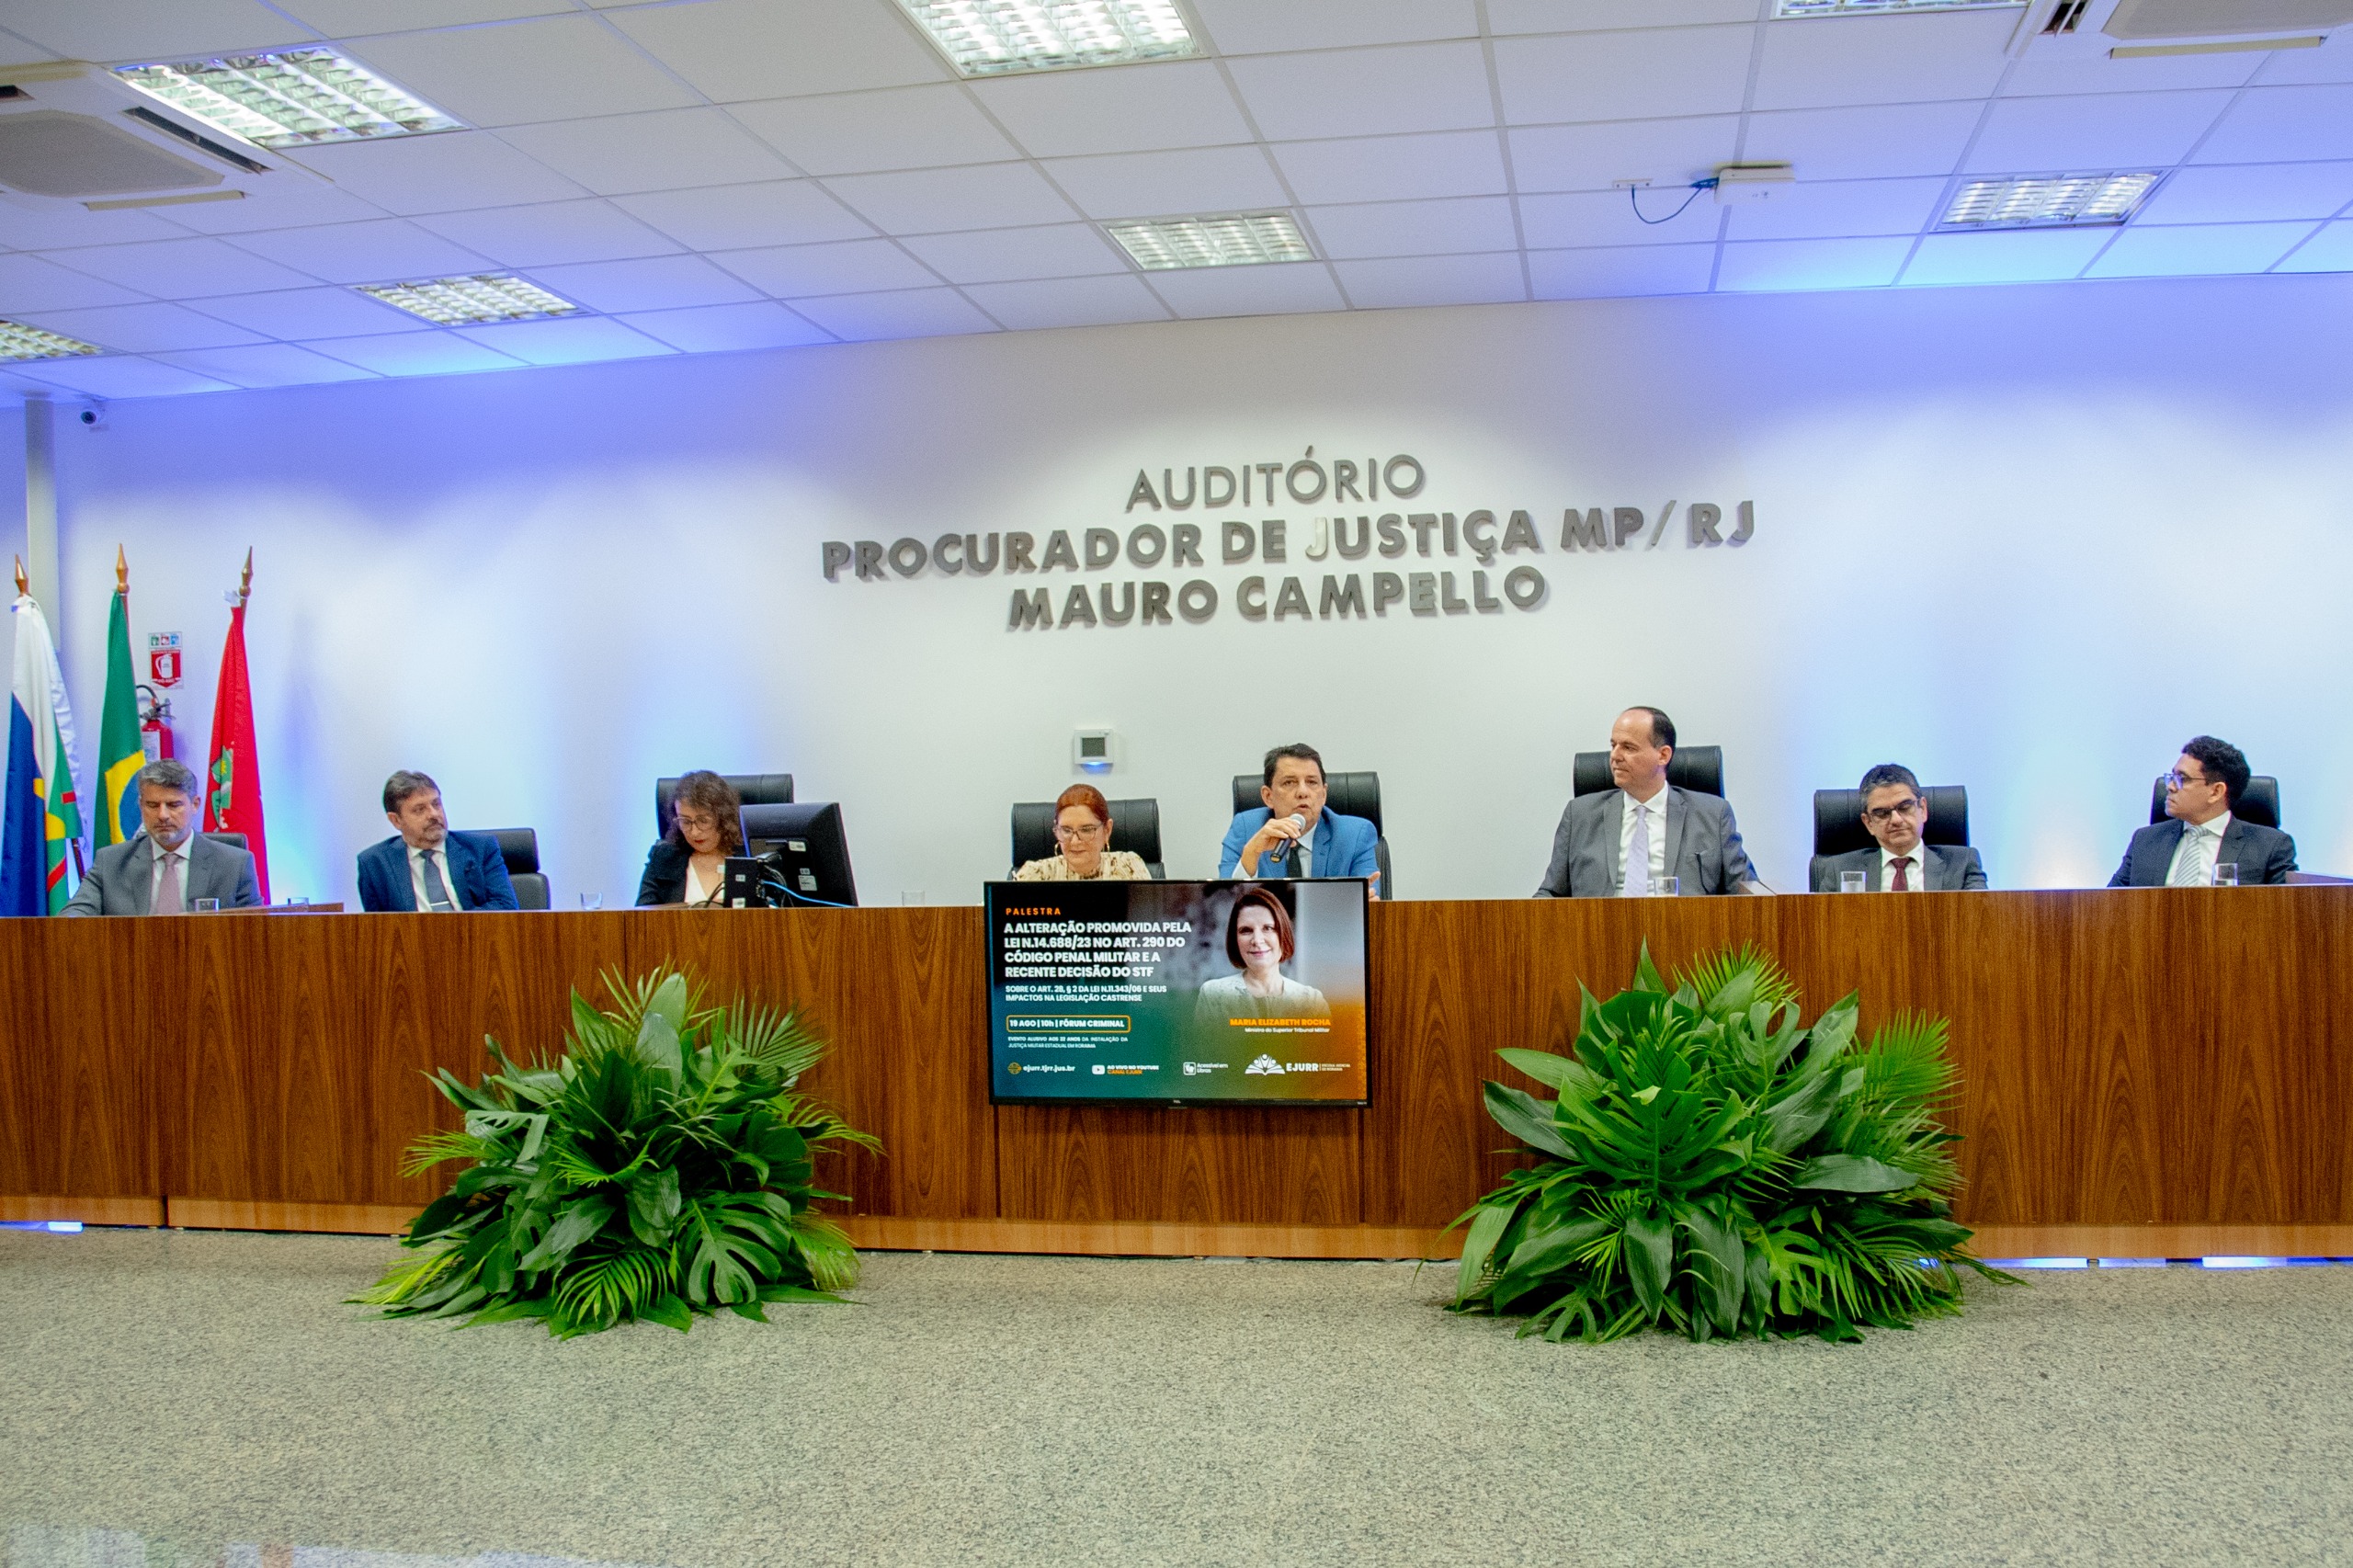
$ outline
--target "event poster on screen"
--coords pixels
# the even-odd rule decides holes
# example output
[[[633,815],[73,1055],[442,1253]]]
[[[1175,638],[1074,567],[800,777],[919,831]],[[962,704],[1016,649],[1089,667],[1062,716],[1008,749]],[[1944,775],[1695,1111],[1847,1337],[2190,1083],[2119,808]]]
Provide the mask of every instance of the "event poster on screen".
[[[992,1097],[999,1100],[1359,1105],[1367,1103],[1366,883],[1363,880],[1261,881],[999,882],[988,885]]]

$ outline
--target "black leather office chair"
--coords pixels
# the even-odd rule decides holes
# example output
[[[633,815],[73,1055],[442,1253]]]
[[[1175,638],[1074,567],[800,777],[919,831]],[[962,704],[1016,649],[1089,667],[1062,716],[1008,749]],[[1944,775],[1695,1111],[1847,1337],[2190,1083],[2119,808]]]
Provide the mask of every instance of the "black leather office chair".
[[[1876,844],[1860,820],[1864,798],[1858,789],[1817,790],[1814,794],[1813,857],[1819,858],[1872,847]],[[1928,817],[1922,837],[1927,845],[1960,848],[1970,845],[1966,788],[1959,786],[1922,786],[1920,792],[1928,806]]]
[[[794,803],[794,780],[790,772],[745,776],[722,776],[725,782],[736,790],[744,805]],[[671,806],[679,787],[679,777],[657,778],[655,789],[656,838],[668,835],[671,825]]]
[[[1143,860],[1154,880],[1165,880],[1158,803],[1155,798],[1107,801],[1112,819],[1112,831],[1107,849],[1134,853]],[[1015,869],[1027,861],[1050,858],[1060,851],[1053,835],[1055,810],[1051,801],[1017,803],[1012,807],[1011,824],[1012,866]]]
[[[542,911],[551,909],[551,887],[548,878],[540,872],[536,831],[529,827],[475,831],[495,838],[515,892],[519,910]]]
[[[224,844],[241,850],[249,848],[247,835],[236,832],[208,832],[201,834],[206,839]]]
[[[2234,818],[2278,830],[2281,826],[2278,780],[2272,776],[2254,776],[2250,779],[2237,804],[2230,809]],[[2165,788],[2161,778],[2154,784],[2150,819],[2151,825],[2165,822]]]
[[[1385,837],[1377,771],[1326,773],[1327,797],[1325,810],[1370,821],[1376,829],[1376,859],[1381,877],[1377,892],[1381,899],[1395,897],[1390,850]],[[1233,810],[1236,813],[1263,807],[1264,771],[1233,776]]]
[[[1723,798],[1722,747],[1713,745],[1676,746],[1669,758],[1666,776],[1669,786]],[[1607,751],[1576,753],[1574,763],[1573,794],[1579,797],[1613,789]]]

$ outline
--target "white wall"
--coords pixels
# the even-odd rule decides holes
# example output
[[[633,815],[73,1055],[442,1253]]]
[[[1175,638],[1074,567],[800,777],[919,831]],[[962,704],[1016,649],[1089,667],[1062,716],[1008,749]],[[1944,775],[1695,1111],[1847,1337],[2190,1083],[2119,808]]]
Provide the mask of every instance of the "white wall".
[[[1005,867],[1006,805],[1066,783],[1074,726],[1117,726],[1128,755],[1107,791],[1161,799],[1173,874],[1210,872],[1229,778],[1277,741],[1311,738],[1335,767],[1378,767],[1404,895],[1523,896],[1540,874],[1574,750],[1597,746],[1624,704],[1665,706],[1690,742],[1725,745],[1730,794],[1768,880],[1802,887],[1813,791],[1890,757],[1972,790],[1974,834],[1996,886],[2103,881],[2182,739],[2211,731],[2279,776],[2306,869],[2353,871],[2353,749],[2342,722],[2353,544],[2353,279],[2316,277],[1508,306],[1097,328],[118,403],[105,432],[60,429],[69,681],[94,736],[108,576],[118,540],[131,551],[135,633],[178,629],[191,646],[181,737],[202,749],[229,585],[248,542],[258,548],[251,641],[277,892],[350,896],[354,852],[386,832],[374,796],[394,766],[436,773],[460,825],[536,824],[561,903],[587,889],[626,903],[651,834],[650,780],[688,767],[796,772],[803,798],[843,801],[865,901],[970,902]],[[819,541],[1132,524],[1121,508],[1137,469],[1319,455],[1412,452],[1430,473],[1417,507],[1536,512],[1552,594],[1540,612],[1342,624],[1241,621],[1231,589],[1251,568],[1209,567],[1224,602],[1210,625],[1007,632],[1006,577],[824,583]],[[1668,501],[1756,502],[1759,531],[1745,549],[1658,551],[1563,557],[1561,508]],[[1210,515],[1291,517],[1295,552],[1311,506]]]

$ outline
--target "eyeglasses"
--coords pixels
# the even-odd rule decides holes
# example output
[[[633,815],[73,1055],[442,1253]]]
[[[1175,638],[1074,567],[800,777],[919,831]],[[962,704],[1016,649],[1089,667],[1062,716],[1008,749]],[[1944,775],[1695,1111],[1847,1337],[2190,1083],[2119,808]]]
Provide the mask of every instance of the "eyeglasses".
[[[2214,784],[2221,781],[2196,776],[2187,775],[2176,768],[2159,776],[2158,782],[2169,790],[2178,790],[2194,785]]]
[[[1908,817],[1925,813],[1925,802],[1914,798],[1886,807],[1868,809],[1862,813],[1868,821],[1875,824],[1883,824],[1897,817]]]
[[[1083,842],[1102,836],[1107,829],[1099,823],[1090,822],[1076,827],[1057,824],[1052,831],[1058,838]]]
[[[676,820],[681,830],[710,830],[717,826],[716,819],[709,816],[681,812],[676,813]]]

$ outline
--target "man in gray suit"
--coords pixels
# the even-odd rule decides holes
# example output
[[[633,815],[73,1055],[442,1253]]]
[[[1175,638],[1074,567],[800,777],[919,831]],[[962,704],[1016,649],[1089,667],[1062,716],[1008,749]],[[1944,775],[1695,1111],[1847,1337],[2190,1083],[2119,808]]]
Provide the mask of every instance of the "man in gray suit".
[[[143,832],[128,842],[98,850],[91,869],[62,913],[69,916],[167,915],[193,911],[199,899],[218,899],[222,909],[252,907],[260,903],[253,858],[248,851],[193,833],[199,812],[199,785],[192,770],[176,760],[164,759],[147,764],[135,777]]]
[[[1623,711],[1612,727],[1608,762],[1615,789],[1572,799],[1557,828],[1552,860],[1536,897],[1643,896],[1665,890],[1665,878],[1676,878],[1678,895],[1744,892],[1754,877],[1733,812],[1722,798],[1669,786],[1665,779],[1677,733],[1669,717],[1654,707],[1635,707]]]
[[[1931,846],[1923,842],[1929,809],[1914,773],[1892,762],[1867,770],[1859,786],[1863,804],[1861,821],[1879,846],[1835,856],[1815,857],[1812,863],[1812,890],[1816,892],[1839,892],[1842,873],[1863,871],[1867,892],[1984,891],[1989,885],[1975,848]]]

